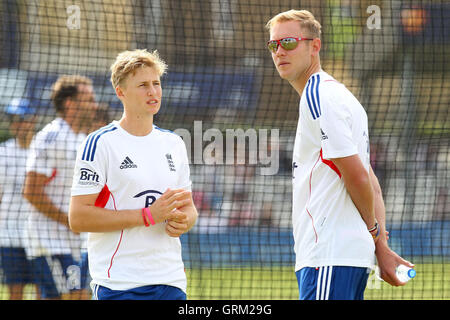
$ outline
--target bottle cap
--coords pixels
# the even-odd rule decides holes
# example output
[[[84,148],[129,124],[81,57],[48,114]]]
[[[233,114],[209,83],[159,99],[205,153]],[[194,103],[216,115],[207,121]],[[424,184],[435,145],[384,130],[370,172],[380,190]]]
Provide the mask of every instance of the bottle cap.
[[[408,275],[410,278],[414,278],[416,275],[416,271],[413,269],[409,269],[408,271]]]

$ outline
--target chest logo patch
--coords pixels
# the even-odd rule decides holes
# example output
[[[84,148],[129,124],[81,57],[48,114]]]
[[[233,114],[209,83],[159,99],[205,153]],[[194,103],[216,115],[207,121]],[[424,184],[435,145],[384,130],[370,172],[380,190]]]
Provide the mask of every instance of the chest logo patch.
[[[126,169],[133,168],[137,168],[137,165],[133,163],[133,162],[127,155],[126,157],[122,162],[120,166],[120,169]]]

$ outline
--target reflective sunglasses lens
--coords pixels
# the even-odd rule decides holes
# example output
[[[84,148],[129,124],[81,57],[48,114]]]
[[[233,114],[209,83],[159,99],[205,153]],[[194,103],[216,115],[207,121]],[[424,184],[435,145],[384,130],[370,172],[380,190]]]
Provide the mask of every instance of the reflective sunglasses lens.
[[[269,41],[268,44],[268,49],[272,52],[276,52],[277,50],[277,42],[275,41]]]
[[[298,41],[296,39],[292,38],[285,38],[280,41],[283,48],[287,50],[292,50],[296,48],[298,44]]]

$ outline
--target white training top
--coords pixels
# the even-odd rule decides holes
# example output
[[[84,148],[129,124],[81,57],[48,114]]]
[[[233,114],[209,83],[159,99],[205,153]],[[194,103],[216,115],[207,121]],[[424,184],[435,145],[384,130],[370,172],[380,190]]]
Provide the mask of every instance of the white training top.
[[[29,149],[23,148],[18,144],[17,140],[14,138],[6,141],[0,144],[0,237],[0,247],[24,247],[25,227],[30,208],[30,204],[23,198],[22,193],[25,177],[25,169],[26,161]]]
[[[374,241],[345,187],[339,171],[330,159],[358,154],[366,169],[369,170],[369,142],[367,116],[365,110],[348,89],[325,72],[320,71],[310,77],[302,94],[299,106],[299,118],[293,153],[293,228],[295,244],[296,261],[295,270],[297,271],[304,267],[337,266],[373,267],[374,263]]]
[[[70,193],[77,148],[86,136],[85,134],[75,134],[67,122],[61,118],[56,118],[36,134],[30,146],[30,151],[26,166],[26,172],[35,172],[47,176],[48,180],[45,187],[45,192],[55,206],[66,214],[68,213],[70,198]],[[27,235],[25,236],[27,256],[34,257],[46,255],[67,254],[71,254],[75,259],[79,259],[80,251],[80,235],[74,233],[65,226],[45,216],[32,206],[31,212],[27,224]]]
[[[123,129],[116,120],[112,123],[90,134],[78,151],[73,181],[72,196],[100,193],[95,205],[113,210],[139,209],[150,205],[168,189],[183,188],[191,191],[189,164],[185,145],[181,137],[169,131],[154,127],[148,136],[133,136]],[[185,291],[187,282],[182,259],[180,239],[168,236],[165,231],[165,222],[147,227],[142,226],[111,232],[89,233],[88,242],[89,268],[93,283],[115,290],[124,290],[147,285],[163,284],[177,287]]]

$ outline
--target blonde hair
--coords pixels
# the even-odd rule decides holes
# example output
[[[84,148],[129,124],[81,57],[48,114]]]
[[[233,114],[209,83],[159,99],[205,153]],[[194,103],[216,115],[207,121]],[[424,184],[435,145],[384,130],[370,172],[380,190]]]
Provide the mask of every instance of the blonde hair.
[[[167,64],[160,57],[157,51],[149,52],[145,49],[137,49],[132,51],[124,51],[118,54],[114,63],[110,66],[111,74],[111,82],[113,87],[115,88],[120,85],[125,78],[131,73],[133,74],[137,68],[146,66],[155,68],[159,75],[162,76],[166,72],[167,68]]]
[[[312,13],[306,10],[296,10],[292,9],[287,11],[279,13],[268,21],[266,25],[267,29],[271,30],[273,26],[277,24],[282,22],[293,21],[299,21],[301,29],[307,32],[307,37],[320,38],[321,32],[321,24],[317,21]]]

